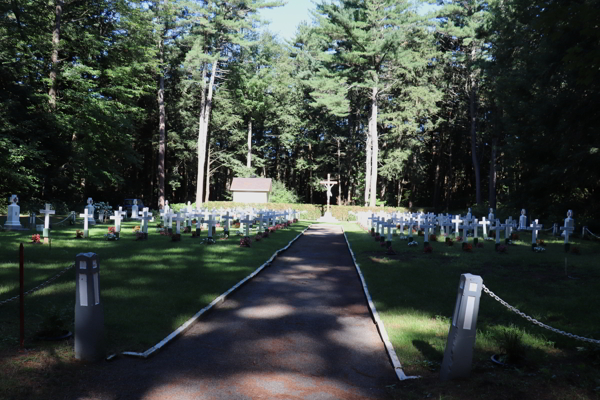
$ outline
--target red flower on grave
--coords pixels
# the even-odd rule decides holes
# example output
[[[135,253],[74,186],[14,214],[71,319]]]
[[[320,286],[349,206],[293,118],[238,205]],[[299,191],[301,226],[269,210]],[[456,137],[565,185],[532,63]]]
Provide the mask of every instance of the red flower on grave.
[[[114,234],[116,232],[116,228],[114,226],[112,227],[108,227],[108,233],[110,234]]]
[[[83,238],[83,235],[85,233],[79,230],[76,230],[76,238],[78,239]]]
[[[573,254],[579,255],[580,254],[580,250],[579,247],[575,246],[573,246],[570,248],[570,252]]]
[[[471,252],[473,248],[471,244],[469,243],[465,243],[462,249],[463,251],[467,252]]]
[[[32,238],[32,243],[41,243],[40,235],[39,234],[36,234],[32,235],[31,240]]]

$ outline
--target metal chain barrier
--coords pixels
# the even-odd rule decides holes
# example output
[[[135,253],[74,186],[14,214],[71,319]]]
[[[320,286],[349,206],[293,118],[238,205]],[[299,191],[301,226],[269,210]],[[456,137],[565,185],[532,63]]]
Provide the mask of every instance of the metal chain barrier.
[[[593,233],[586,227],[586,231],[591,235],[596,238],[600,239],[600,236],[596,235]]]
[[[73,211],[71,211],[67,217],[62,221],[53,223],[53,225],[58,225],[62,224],[70,219],[71,219],[75,222],[76,217],[76,213]],[[45,223],[45,220],[41,219],[40,218],[36,216],[36,220],[42,223],[42,224]]]
[[[495,294],[491,291],[484,285],[482,285],[483,291],[499,302],[511,311],[526,319],[530,322],[534,324],[558,334],[572,338],[578,340],[596,344],[600,344],[600,340],[586,338],[566,332],[560,330],[552,327],[541,322],[527,315],[516,308],[510,305]]]
[[[35,292],[50,284],[66,272],[75,266],[74,262],[73,264],[72,264],[61,271],[53,277],[37,286],[34,288],[24,293],[25,296]],[[0,306],[15,300],[19,298],[19,295],[17,295],[13,297],[2,301],[0,301]]]

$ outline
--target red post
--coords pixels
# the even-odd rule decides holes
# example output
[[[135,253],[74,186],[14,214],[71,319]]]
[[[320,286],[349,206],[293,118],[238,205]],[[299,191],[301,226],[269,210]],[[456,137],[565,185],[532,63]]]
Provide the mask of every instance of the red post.
[[[20,346],[22,350],[24,347],[24,330],[25,332],[24,325],[24,248],[23,243],[21,243],[19,252],[20,258],[19,278],[20,280],[20,293],[19,291],[20,299]]]

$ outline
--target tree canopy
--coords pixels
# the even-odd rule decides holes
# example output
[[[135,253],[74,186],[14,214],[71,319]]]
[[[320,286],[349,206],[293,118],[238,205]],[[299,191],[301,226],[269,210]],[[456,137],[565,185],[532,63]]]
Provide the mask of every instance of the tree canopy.
[[[226,200],[233,176],[261,176],[275,179],[284,198],[302,202],[325,203],[324,187],[318,183],[329,173],[340,183],[333,188],[334,204],[432,206],[437,212],[476,205],[527,208],[541,217],[560,216],[569,208],[588,219],[599,219],[600,139],[594,132],[600,121],[598,108],[600,63],[599,5],[595,1],[560,2],[540,0],[439,0],[433,11],[423,16],[421,1],[403,0],[338,0],[317,2],[312,21],[300,25],[293,40],[284,41],[261,29],[259,9],[280,6],[280,1],[239,0],[224,2],[201,0],[126,1],[118,0],[14,0],[0,4],[0,196],[18,194],[26,209],[47,201],[70,207],[85,203],[87,197],[118,203],[124,198],[141,198],[155,208],[165,202]]]

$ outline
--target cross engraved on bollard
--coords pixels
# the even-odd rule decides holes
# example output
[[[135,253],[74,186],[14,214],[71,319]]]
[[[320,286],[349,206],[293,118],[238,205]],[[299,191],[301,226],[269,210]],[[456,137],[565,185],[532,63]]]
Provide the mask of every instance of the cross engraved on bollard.
[[[481,277],[467,273],[461,275],[457,298],[452,321],[449,332],[440,374],[441,381],[457,378],[469,377],[471,369],[473,350],[476,337],[476,325],[483,281]]]
[[[96,253],[81,253],[76,256],[76,292],[75,315],[75,358],[87,361],[94,361],[103,357],[104,322],[103,305],[101,304],[99,278],[99,266]]]

